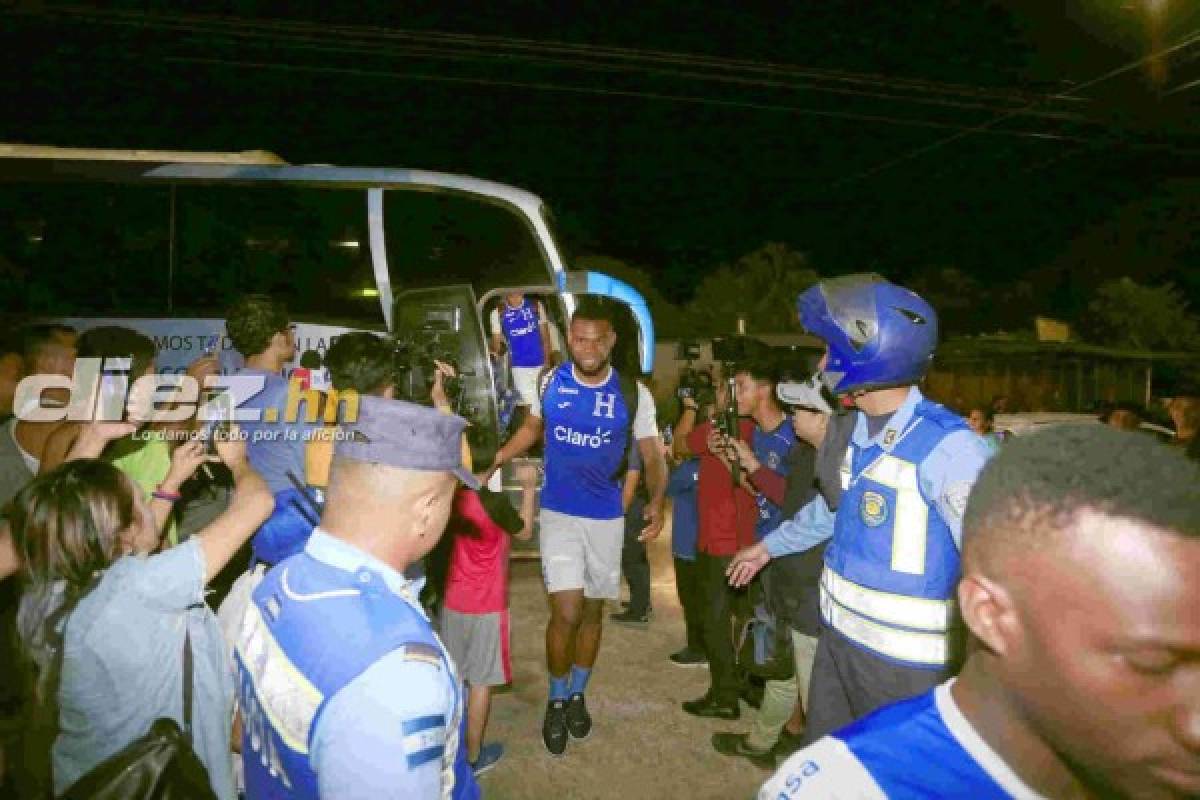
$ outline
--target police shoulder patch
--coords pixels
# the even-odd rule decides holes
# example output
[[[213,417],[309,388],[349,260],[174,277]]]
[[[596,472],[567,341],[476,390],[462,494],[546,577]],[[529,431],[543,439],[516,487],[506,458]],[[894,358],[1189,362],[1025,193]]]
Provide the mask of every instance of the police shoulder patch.
[[[441,759],[444,753],[447,732],[445,715],[440,714],[432,714],[405,720],[402,725],[403,741],[406,763],[411,770],[430,762]]]
[[[945,488],[943,493],[946,504],[951,512],[962,518],[973,483],[968,481],[956,481],[948,484]]]

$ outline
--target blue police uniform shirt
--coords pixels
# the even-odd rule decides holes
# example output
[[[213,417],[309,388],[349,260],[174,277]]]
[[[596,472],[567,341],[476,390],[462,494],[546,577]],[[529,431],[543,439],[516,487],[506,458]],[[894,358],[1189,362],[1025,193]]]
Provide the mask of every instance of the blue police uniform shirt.
[[[537,367],[545,364],[545,355],[540,330],[541,320],[536,302],[526,297],[521,305],[515,308],[510,307],[506,301],[501,305],[500,320],[503,333],[508,343],[513,367]]]
[[[826,541],[833,536],[835,516],[822,495],[818,493],[789,520],[785,520],[776,528],[765,536],[762,541],[771,557],[776,558],[805,551]]]
[[[989,455],[985,446],[961,418],[936,403],[928,402],[914,386],[901,406],[873,437],[864,414],[859,416],[842,467],[843,496],[835,520],[834,538],[826,552],[821,604],[823,622],[857,646],[902,666],[939,670],[946,665],[950,601],[958,577],[962,516],[970,489]]]
[[[1042,800],[983,739],[958,708],[951,692],[952,680],[924,694],[885,707],[793,754],[761,788],[757,800],[931,800],[935,798],[970,798],[974,800]]]
[[[317,528],[301,555],[274,568],[267,576],[299,563],[297,559],[311,558],[318,565],[347,575],[350,583],[363,585],[364,575],[381,578],[383,589],[410,606],[429,640],[437,644],[436,654],[420,648],[393,648],[327,698],[322,698],[303,670],[282,662],[298,655],[246,634],[256,626],[245,622],[238,647],[245,735],[243,750],[247,759],[261,759],[267,767],[247,764],[247,800],[311,797],[300,791],[281,791],[278,775],[286,773],[288,754],[281,760],[262,697],[268,680],[284,681],[273,694],[282,699],[272,713],[288,712],[293,719],[305,717],[305,702],[323,703],[307,736],[307,766],[316,777],[318,797],[342,800],[378,800],[410,798],[439,798],[445,795],[446,748],[459,746],[453,797],[477,800],[480,791],[461,754],[466,745],[454,734],[453,719],[460,692],[458,681],[416,598],[421,587],[379,560]],[[298,575],[291,582],[280,572],[282,592],[297,596],[283,602],[332,600],[346,589],[304,595]],[[278,594],[259,604],[261,585],[251,611],[272,610],[272,602],[281,603]],[[257,678],[247,685],[247,663],[256,657],[263,662],[254,668]],[[263,741],[261,755],[251,743]],[[269,769],[272,781],[257,774]],[[271,657],[279,661],[279,667],[270,666]]]
[[[790,471],[787,455],[797,442],[791,419],[785,416],[781,424],[771,431],[764,431],[755,425],[752,437],[751,446],[756,458],[762,466],[782,476],[786,476]],[[783,519],[783,510],[760,493],[756,498],[758,513],[755,531],[758,541],[779,526]]]
[[[699,459],[691,458],[681,463],[671,472],[665,493],[672,498],[672,523],[671,532],[673,557],[688,561],[694,561],[697,555],[698,533],[698,497]]]
[[[610,368],[608,378],[599,386],[589,386],[576,379],[572,362],[568,362],[555,369],[547,384],[540,408],[533,411],[543,418],[545,433],[544,465],[545,479],[540,501],[544,509],[583,518],[605,520],[623,518],[620,468],[628,446],[628,420],[632,410],[626,408],[616,370]]]

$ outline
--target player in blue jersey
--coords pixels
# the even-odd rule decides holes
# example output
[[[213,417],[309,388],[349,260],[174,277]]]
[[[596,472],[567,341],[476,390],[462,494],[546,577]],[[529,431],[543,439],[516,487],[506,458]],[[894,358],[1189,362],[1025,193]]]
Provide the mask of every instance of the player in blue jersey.
[[[938,319],[933,308],[915,294],[876,275],[859,274],[823,281],[801,294],[797,305],[803,327],[826,342],[827,350],[820,367],[823,381],[834,394],[851,397],[859,413],[841,467],[842,492],[821,583],[822,628],[810,686],[805,739],[808,743],[888,703],[922,693],[943,680],[952,670],[951,633],[953,590],[959,574],[959,548],[962,514],[970,488],[989,455],[982,441],[958,415],[924,398],[916,385],[928,369],[937,341]]]
[[[1144,800],[1200,797],[1200,510],[1200,469],[1176,450],[1139,435],[1098,426],[1060,426],[1009,442],[984,470],[972,492],[964,518],[963,568],[956,598],[970,637],[961,675],[925,694],[887,707],[794,754],[762,788],[760,800],[812,798],[973,798],[1126,798]]]
[[[625,472],[625,455],[632,436],[641,454],[649,497],[644,513],[643,542],[655,538],[662,529],[666,468],[657,430],[653,398],[645,386],[617,373],[609,361],[616,337],[607,306],[585,298],[572,318],[568,338],[569,361],[546,375],[543,394],[522,426],[498,452],[493,466],[484,475],[485,480],[499,467],[544,438],[545,481],[541,496],[540,543],[544,579],[550,596],[551,616],[545,637],[551,691],[543,726],[543,741],[550,754],[562,755],[570,737],[585,738],[593,725],[583,697],[601,641],[604,600],[618,598],[624,526],[621,487]]]
[[[519,396],[519,406],[531,407],[537,401],[537,376],[545,365],[559,363],[560,355],[554,349],[549,319],[542,303],[521,293],[507,293],[497,308],[490,314],[491,348],[493,353],[499,355],[508,350],[513,384]]]
[[[302,551],[276,564],[257,588],[242,620],[235,652],[247,798],[251,800],[404,799],[476,800],[481,793],[466,759],[464,692],[454,667],[417,601],[421,583],[404,578],[405,569],[430,551],[444,531],[458,479],[477,489],[475,479],[461,464],[460,436],[466,420],[423,407],[381,397],[363,396],[356,421],[342,424],[348,436],[337,441],[324,514]]]

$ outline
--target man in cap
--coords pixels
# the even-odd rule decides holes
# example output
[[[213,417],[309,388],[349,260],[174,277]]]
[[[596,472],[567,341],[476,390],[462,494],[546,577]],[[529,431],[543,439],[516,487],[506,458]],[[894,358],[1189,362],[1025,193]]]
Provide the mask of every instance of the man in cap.
[[[850,397],[859,412],[841,467],[842,495],[821,581],[822,629],[811,678],[805,742],[810,742],[888,703],[924,692],[948,676],[953,668],[951,646],[952,597],[958,577],[962,515],[971,486],[990,453],[961,417],[925,398],[916,386],[929,367],[937,341],[937,312],[918,295],[870,273],[840,277],[816,284],[798,297],[799,318],[806,329],[824,341],[827,349],[820,365],[822,380],[833,394]]]
[[[480,794],[462,748],[463,694],[456,672],[418,603],[419,585],[404,578],[404,569],[430,551],[445,530],[457,480],[475,489],[479,483],[461,464],[460,436],[466,420],[409,403],[371,396],[361,398],[358,419],[344,423],[336,447],[323,517],[302,551],[274,566],[256,590],[243,620],[236,651],[248,798],[477,798]]]
[[[761,790],[761,800],[800,798],[1072,798],[1200,798],[1200,471],[1180,453],[1147,437],[1100,426],[1060,426],[1009,442],[985,468],[971,494],[963,524],[962,578],[957,589],[958,606],[970,634],[967,659],[959,676],[918,697],[889,706],[793,755]]]

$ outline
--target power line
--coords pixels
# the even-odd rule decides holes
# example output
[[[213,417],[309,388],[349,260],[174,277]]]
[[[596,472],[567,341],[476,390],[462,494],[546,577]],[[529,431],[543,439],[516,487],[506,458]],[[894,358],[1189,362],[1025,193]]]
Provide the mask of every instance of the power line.
[[[900,156],[835,183],[831,188],[836,189],[844,187],[930,152],[972,134],[990,131],[994,126],[1014,116],[1016,112],[1008,112],[985,122],[905,153]],[[1200,40],[1200,29],[1189,34],[1181,41],[1174,45],[1141,58],[1074,87],[1070,93],[1065,93],[1061,96],[1069,96],[1094,86],[1142,66],[1152,60],[1162,57],[1189,46]]]
[[[1053,119],[1079,119],[1063,112],[1024,111],[1033,105],[1026,94],[910,79],[900,79],[774,64],[659,51],[541,42],[523,39],[346,26],[320,26],[296,21],[231,19],[191,15],[150,15],[127,12],[106,12],[102,16],[93,9],[57,6],[51,9],[58,20],[63,14],[109,25],[167,28],[179,31],[262,39],[273,33],[285,32],[296,42],[315,42],[311,48],[350,51],[342,48],[365,47],[382,53],[382,44],[362,39],[431,42],[449,52],[414,51],[419,54],[441,58],[518,59],[533,63],[556,64],[582,69],[663,74],[692,79],[872,97],[893,101],[995,110],[994,105],[963,103],[935,95],[947,95],[1023,103],[1021,108],[1008,110]],[[797,85],[787,81],[804,78],[877,87],[911,94],[897,95],[831,86]],[[773,76],[769,79],[676,71],[646,64],[666,64]],[[327,44],[331,35],[358,38],[341,45]],[[620,63],[595,63],[594,58],[617,59]],[[568,58],[547,58],[543,54],[566,54]],[[512,52],[491,52],[506,48]],[[912,92],[935,96],[914,96]]]
[[[566,85],[541,82],[504,80],[441,75],[426,73],[366,70],[358,68],[304,65],[211,58],[170,56],[165,58],[167,62],[227,66],[233,67],[350,75],[401,80],[413,80],[504,87],[589,95],[633,98],[765,111],[774,111],[852,121],[946,130],[971,130],[947,123],[799,107],[790,105],[757,103],[696,96]],[[1082,142],[1087,140],[1064,135],[1010,130],[988,131],[994,135],[1032,139]]]

